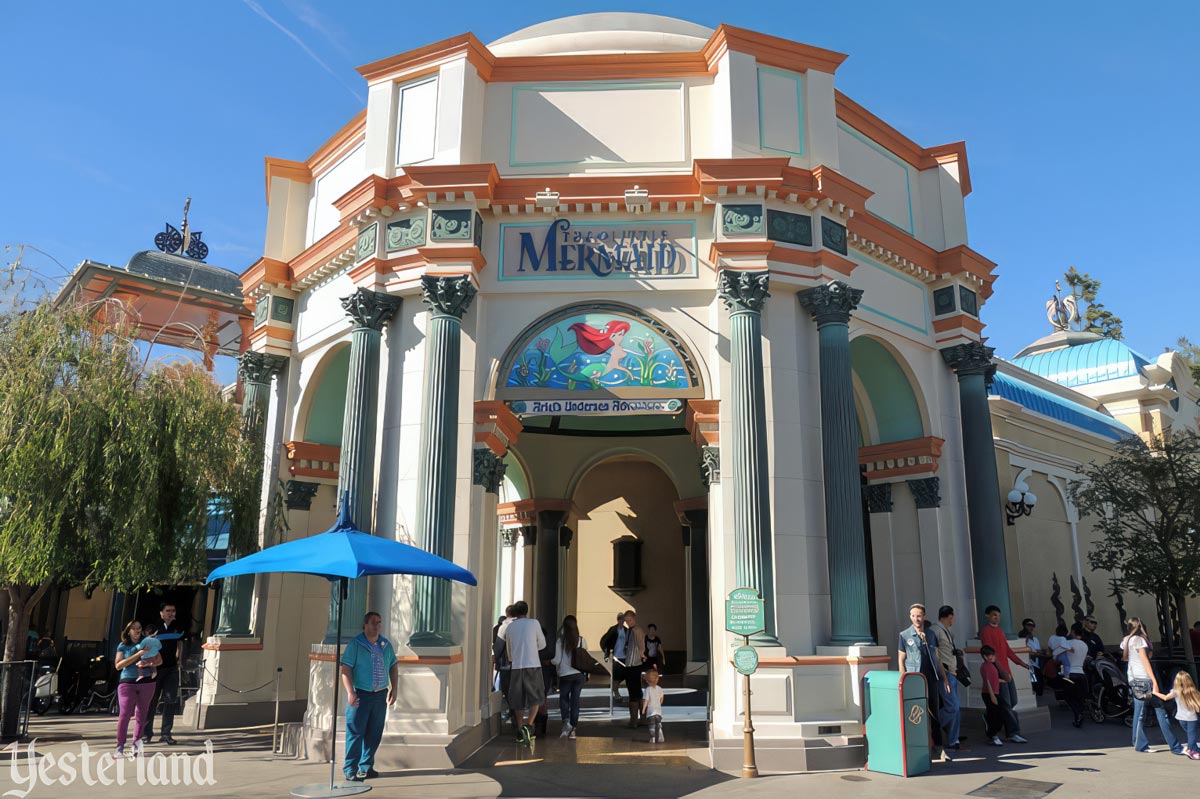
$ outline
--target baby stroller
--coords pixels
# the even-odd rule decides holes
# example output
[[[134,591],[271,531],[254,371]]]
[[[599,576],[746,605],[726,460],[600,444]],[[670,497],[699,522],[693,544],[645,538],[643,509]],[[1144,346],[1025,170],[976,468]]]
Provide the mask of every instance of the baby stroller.
[[[31,708],[33,712],[40,716],[45,714],[51,707],[58,697],[59,670],[63,660],[59,658],[56,664],[50,664],[44,663],[38,666],[35,674],[33,695]]]
[[[1096,723],[1101,723],[1107,720],[1125,718],[1128,723],[1132,718],[1132,698],[1125,674],[1118,665],[1108,658],[1096,658],[1089,661],[1086,668],[1089,680],[1087,707],[1091,719]]]

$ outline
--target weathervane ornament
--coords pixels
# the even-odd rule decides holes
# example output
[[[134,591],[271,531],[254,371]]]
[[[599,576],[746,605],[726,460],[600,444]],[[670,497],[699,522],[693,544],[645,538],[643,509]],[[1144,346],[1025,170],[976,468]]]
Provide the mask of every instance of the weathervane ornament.
[[[201,241],[202,232],[191,232],[188,221],[188,213],[191,197],[185,201],[182,224],[182,232],[168,223],[164,224],[166,229],[155,236],[154,243],[159,250],[169,254],[185,256],[203,262],[208,254],[208,246]]]
[[[1051,299],[1047,301],[1046,306],[1047,319],[1051,324],[1055,331],[1066,331],[1071,329],[1071,324],[1080,322],[1077,304],[1077,297],[1073,294],[1060,298],[1061,288],[1060,282],[1055,280],[1056,292]]]

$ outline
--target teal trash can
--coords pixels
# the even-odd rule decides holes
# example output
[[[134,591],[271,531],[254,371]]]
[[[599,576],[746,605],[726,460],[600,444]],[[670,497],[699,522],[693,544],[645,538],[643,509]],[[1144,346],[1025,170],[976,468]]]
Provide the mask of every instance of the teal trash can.
[[[929,772],[931,763],[926,682],[924,676],[917,672],[871,671],[862,677],[862,709],[867,751],[867,770],[907,777]]]

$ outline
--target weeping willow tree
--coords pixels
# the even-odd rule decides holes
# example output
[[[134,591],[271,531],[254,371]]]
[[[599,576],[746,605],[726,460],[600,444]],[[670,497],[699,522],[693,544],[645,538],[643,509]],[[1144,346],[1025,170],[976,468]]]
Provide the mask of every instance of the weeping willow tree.
[[[101,320],[82,309],[57,309],[44,302],[31,310],[0,315],[0,596],[8,605],[4,660],[21,658],[29,616],[37,601],[53,586],[86,586],[128,591],[155,584],[197,581],[204,575],[208,506],[214,495],[226,498],[231,509],[231,544],[248,549],[253,545],[258,514],[260,453],[242,435],[238,409],[220,398],[219,387],[201,367],[188,361],[148,369],[133,342],[132,324],[112,305]],[[11,735],[17,716],[12,685],[0,694],[5,699],[0,736]]]

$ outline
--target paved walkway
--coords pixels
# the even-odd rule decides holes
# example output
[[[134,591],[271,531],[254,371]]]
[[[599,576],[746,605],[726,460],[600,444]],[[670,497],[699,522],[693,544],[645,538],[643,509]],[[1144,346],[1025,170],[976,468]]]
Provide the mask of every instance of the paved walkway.
[[[1064,713],[1055,714],[1056,731],[1032,736],[1029,745],[979,746],[935,767],[931,774],[910,779],[866,772],[783,775],[742,781],[703,767],[689,757],[689,747],[703,748],[704,723],[681,721],[666,724],[666,744],[648,744],[645,729],[627,730],[622,725],[596,719],[581,723],[581,737],[575,743],[557,738],[558,722],[551,723],[551,736],[522,749],[504,737],[492,741],[459,770],[393,773],[373,781],[372,797],[447,799],[506,797],[635,797],[639,799],[752,799],[756,797],[885,797],[990,796],[1005,799],[1037,799],[1053,788],[1052,799],[1138,796],[1150,789],[1162,796],[1189,796],[1200,782],[1200,763],[1161,751],[1147,755],[1131,751],[1128,728],[1114,723],[1072,730]],[[288,796],[291,787],[328,778],[328,765],[271,756],[271,727],[178,734],[181,747],[151,746],[150,752],[202,754],[205,740],[212,741],[214,784],[159,788],[138,786],[138,765],[125,761],[125,786],[86,785],[80,775],[71,785],[31,783],[24,748],[15,763],[9,751],[0,756],[0,794],[16,790],[33,799],[128,797],[132,793],[192,797]],[[45,776],[56,780],[64,776],[57,759],[70,752],[77,757],[83,741],[95,752],[112,751],[115,721],[105,716],[63,717],[52,714],[31,723],[31,734],[37,737],[36,754],[55,756],[56,764]],[[156,769],[170,769],[171,762],[166,757],[144,761],[142,779],[157,777]]]

